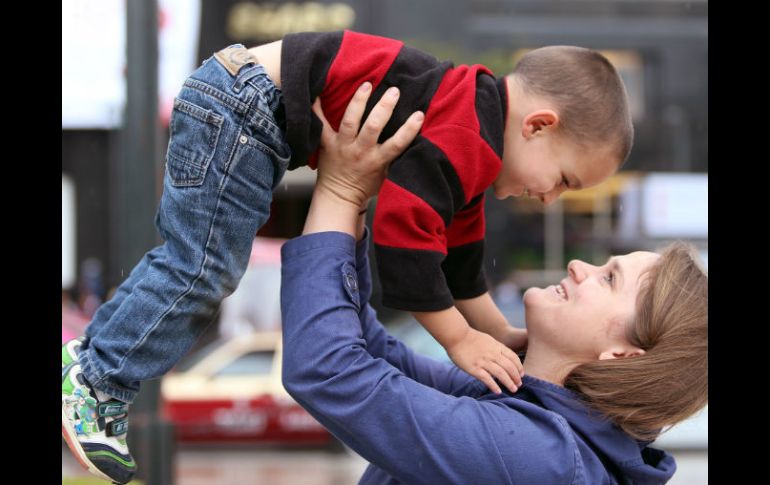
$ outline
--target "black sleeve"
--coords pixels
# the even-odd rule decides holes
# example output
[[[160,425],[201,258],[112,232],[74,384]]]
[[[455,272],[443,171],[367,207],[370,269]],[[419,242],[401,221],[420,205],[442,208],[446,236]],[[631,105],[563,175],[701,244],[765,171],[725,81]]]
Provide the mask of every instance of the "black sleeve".
[[[484,194],[482,193],[473,199],[457,213],[447,230],[448,247],[446,259],[442,262],[442,268],[453,297],[457,299],[467,299],[479,296],[488,291],[483,266],[484,241],[485,231],[484,208]]]
[[[483,265],[484,240],[449,248],[447,256],[441,266],[454,299],[468,299],[480,296],[488,291]]]
[[[486,74],[480,74],[477,79],[475,104],[476,108],[476,113],[479,123],[480,135],[499,157],[503,157],[504,141],[505,115],[507,109],[507,98],[503,98],[497,82],[493,77]]]
[[[343,32],[316,33],[312,32],[289,34],[283,38],[281,57],[281,86],[287,122],[286,131],[287,141],[292,148],[292,158],[289,169],[304,165],[317,147],[322,129],[322,124],[312,111],[312,101],[322,92],[327,75],[342,42]]]

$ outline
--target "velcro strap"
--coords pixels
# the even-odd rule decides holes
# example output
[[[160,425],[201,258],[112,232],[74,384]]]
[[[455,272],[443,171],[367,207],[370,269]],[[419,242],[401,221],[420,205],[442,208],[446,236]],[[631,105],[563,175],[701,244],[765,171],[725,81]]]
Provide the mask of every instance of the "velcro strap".
[[[126,433],[128,428],[128,417],[123,419],[117,419],[107,424],[105,432],[107,436],[118,436]]]
[[[97,407],[97,415],[101,417],[108,417],[115,416],[127,413],[128,409],[128,404],[120,401],[115,400],[111,400],[103,403],[99,403]]]

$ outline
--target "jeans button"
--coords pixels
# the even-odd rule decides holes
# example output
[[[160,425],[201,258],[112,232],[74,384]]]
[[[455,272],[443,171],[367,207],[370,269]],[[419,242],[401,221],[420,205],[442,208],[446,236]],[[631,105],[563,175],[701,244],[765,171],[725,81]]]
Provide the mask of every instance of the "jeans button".
[[[247,137],[245,135],[241,135],[239,139],[240,143],[242,144],[246,144],[247,142]]]

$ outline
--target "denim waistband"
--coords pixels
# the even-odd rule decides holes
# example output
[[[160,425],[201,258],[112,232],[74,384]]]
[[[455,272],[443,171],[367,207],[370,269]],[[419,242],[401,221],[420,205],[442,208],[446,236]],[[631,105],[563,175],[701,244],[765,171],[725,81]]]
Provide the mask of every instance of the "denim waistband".
[[[235,76],[212,55],[204,61],[200,68],[193,73],[185,82],[185,86],[191,87],[205,92],[227,105],[237,113],[251,117],[255,107],[263,111],[266,107],[275,118],[274,121],[278,128],[283,128],[282,92],[267,74],[264,67],[260,63],[248,62],[241,67]],[[226,48],[246,48],[241,44],[233,44]],[[261,98],[255,103],[254,97]],[[281,135],[277,131],[276,136]],[[266,125],[264,128],[271,129]]]

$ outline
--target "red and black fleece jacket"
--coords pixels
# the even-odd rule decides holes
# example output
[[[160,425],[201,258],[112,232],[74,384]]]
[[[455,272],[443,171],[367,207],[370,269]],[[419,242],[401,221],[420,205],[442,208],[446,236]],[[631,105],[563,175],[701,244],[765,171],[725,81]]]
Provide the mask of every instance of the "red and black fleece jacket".
[[[383,305],[409,311],[440,311],[454,306],[454,300],[478,297],[487,291],[483,269],[484,221],[484,192],[496,178],[502,166],[503,137],[508,95],[503,79],[496,80],[490,71],[481,65],[454,67],[450,61],[440,62],[432,56],[409,47],[396,40],[348,31],[341,32],[288,34],[282,42],[281,77],[286,124],[286,136],[293,152],[289,170],[306,164],[315,169],[321,129],[320,120],[312,113],[311,104],[319,95],[326,116],[332,126],[338,129],[346,107],[358,87],[367,80],[374,88],[365,111],[366,117],[388,87],[397,86],[400,90],[400,98],[393,115],[383,131],[380,142],[392,136],[414,111],[422,110],[426,115],[421,132],[403,154],[392,163],[378,197],[374,221],[374,238],[376,257],[383,293]]]

